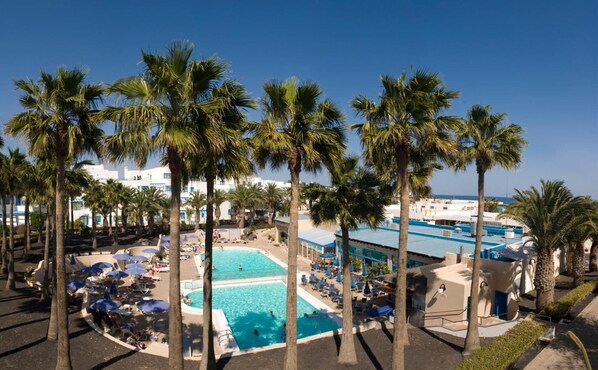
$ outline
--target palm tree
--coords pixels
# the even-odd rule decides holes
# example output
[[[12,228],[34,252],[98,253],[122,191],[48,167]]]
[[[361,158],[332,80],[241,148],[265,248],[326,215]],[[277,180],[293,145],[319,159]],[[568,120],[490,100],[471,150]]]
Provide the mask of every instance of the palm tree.
[[[118,222],[116,221],[114,231],[113,228],[113,214],[115,214],[115,218],[117,218],[118,211],[119,191],[119,184],[116,180],[108,179],[104,185],[103,194],[104,192],[105,201],[109,208],[108,216],[109,220],[108,222],[109,228],[108,235],[113,237],[113,245],[116,245],[118,242],[118,235],[117,226]]]
[[[206,195],[198,190],[190,194],[190,196],[187,200],[183,205],[192,207],[195,212],[195,227],[194,231],[199,231],[200,212],[201,208],[206,205]]]
[[[385,206],[391,203],[390,190],[383,187],[381,181],[370,172],[363,168],[358,168],[358,157],[348,157],[329,169],[331,176],[331,188],[323,188],[315,192],[310,214],[315,226],[324,223],[336,223],[340,225],[342,235],[343,286],[343,326],[341,343],[338,360],[340,364],[353,365],[357,363],[353,333],[353,317],[351,301],[352,297],[351,286],[351,276],[349,246],[349,229],[358,227],[361,223],[366,223],[371,227],[375,227],[384,220],[384,214]]]
[[[248,201],[246,204],[250,211],[249,214],[249,223],[251,227],[254,222],[256,213],[256,209],[260,206],[263,201],[263,194],[262,190],[260,186],[256,184],[248,185]]]
[[[175,42],[167,48],[166,56],[141,52],[145,70],[141,76],[135,76],[120,80],[109,87],[108,92],[117,94],[122,98],[123,106],[107,107],[103,110],[102,117],[116,123],[115,133],[107,138],[106,143],[110,159],[119,162],[129,157],[134,158],[139,167],[143,168],[149,155],[158,152],[164,156],[171,172],[170,233],[170,252],[176,256],[180,251],[180,197],[182,181],[183,161],[185,157],[198,152],[201,144],[198,136],[202,135],[201,129],[193,125],[193,119],[196,114],[208,108],[205,103],[205,97],[210,91],[215,83],[223,77],[225,66],[213,58],[200,61],[191,60],[193,45],[187,42]],[[182,319],[180,297],[180,262],[177,257],[171,260],[170,271],[169,351],[169,367],[178,369],[183,367],[182,328]]]
[[[236,212],[238,227],[242,229],[245,225],[245,210],[252,201],[253,193],[250,187],[242,184],[238,184],[236,188],[228,192],[228,198],[231,202]]]
[[[119,195],[118,200],[121,207],[121,212],[122,232],[127,234],[128,230],[128,222],[129,214],[131,210],[131,199],[134,193],[134,189],[130,187],[126,186],[119,182]]]
[[[537,253],[536,272],[534,278],[534,284],[536,291],[536,310],[539,312],[554,302],[554,287],[555,283],[553,254],[555,250],[565,244],[565,236],[575,225],[575,219],[574,215],[576,206],[582,199],[578,197],[574,197],[570,190],[565,186],[563,181],[547,181],[541,180],[541,186],[540,190],[532,186],[530,190],[517,190],[514,196],[515,202],[508,205],[500,217],[509,217],[524,224],[529,230],[528,234],[531,238]]]
[[[275,183],[267,183],[263,190],[263,200],[266,205],[268,213],[268,224],[272,225],[276,210],[279,204],[283,197],[283,192],[279,189]]]
[[[58,349],[56,369],[71,369],[66,295],[65,272],[64,227],[62,221],[64,217],[64,190],[65,161],[76,158],[79,154],[92,151],[98,152],[102,132],[91,117],[96,105],[101,99],[103,92],[101,85],[85,84],[86,73],[78,69],[69,70],[61,66],[55,75],[41,72],[39,81],[21,80],[15,82],[16,87],[25,93],[19,101],[26,111],[13,116],[6,125],[6,133],[27,138],[30,155],[54,158],[56,164],[55,217],[61,222],[56,222],[56,278]]]
[[[366,159],[379,175],[394,178],[400,192],[400,221],[399,244],[397,255],[397,285],[395,305],[397,315],[394,331],[392,369],[404,369],[404,344],[408,340],[406,326],[406,272],[410,191],[409,175],[411,162],[410,158],[413,153],[432,153],[444,156],[454,154],[456,145],[450,137],[451,129],[459,120],[455,118],[438,116],[441,111],[451,106],[451,100],[458,96],[457,92],[446,90],[442,85],[442,80],[438,74],[417,70],[409,80],[404,72],[396,79],[385,74],[381,78],[383,89],[380,95],[380,102],[376,104],[364,96],[359,96],[352,100],[353,109],[366,120],[363,124],[354,125],[360,135]]]
[[[286,166],[289,170],[291,178],[291,202],[290,206],[286,322],[287,340],[285,362],[285,370],[293,370],[297,368],[297,266],[299,193],[300,173],[304,170],[316,172],[320,169],[322,163],[329,164],[339,160],[345,148],[344,141],[343,113],[329,100],[321,100],[322,91],[318,85],[310,82],[300,83],[294,78],[290,78],[283,82],[269,82],[264,85],[265,97],[260,101],[263,112],[263,120],[254,127],[253,137],[256,145],[255,156],[259,165],[263,167],[269,162],[272,167],[277,169]]]
[[[217,227],[220,226],[221,209],[220,208],[223,202],[224,203],[227,199],[227,192],[223,190],[215,190],[213,199],[214,209],[215,226]]]
[[[9,241],[7,253],[8,259],[8,274],[6,286],[6,290],[15,290],[14,261],[14,237],[15,233],[14,218],[14,210],[15,198],[22,193],[22,189],[20,189],[22,175],[28,172],[26,168],[28,163],[25,156],[18,148],[13,150],[9,148],[9,152],[4,164],[3,169],[6,173],[6,190],[9,197],[10,208],[9,225]]]
[[[523,149],[527,143],[522,136],[523,130],[520,125],[513,124],[503,125],[507,114],[490,114],[490,106],[474,105],[468,112],[467,118],[459,128],[457,133],[460,146],[457,168],[464,169],[467,165],[475,163],[478,187],[478,209],[472,278],[470,291],[471,303],[469,307],[469,317],[467,334],[464,347],[463,354],[468,355],[480,348],[480,342],[478,328],[478,308],[480,284],[479,277],[481,270],[481,253],[484,213],[484,195],[485,173],[497,165],[507,169],[512,169],[519,165]]]
[[[83,200],[86,206],[91,209],[91,224],[92,246],[93,250],[97,249],[96,217],[98,209],[101,204],[103,195],[102,192],[102,187],[98,180],[93,179],[88,185],[83,196]]]
[[[8,171],[5,169],[7,160],[6,156],[2,153],[0,153],[0,198],[2,217],[2,237],[1,258],[2,262],[0,274],[8,274],[8,256],[7,252],[8,248],[7,233],[7,213],[6,202],[8,194],[6,190],[8,185]]]
[[[573,278],[573,286],[578,286],[582,284],[584,280],[585,270],[585,254],[584,245],[586,241],[592,237],[598,227],[598,208],[596,208],[596,202],[589,197],[584,197],[571,206],[576,208],[572,212],[573,216],[572,220],[573,224],[572,228],[565,234],[565,241],[568,247],[572,252],[570,255],[572,268],[571,275]]]
[[[208,97],[211,109],[203,111],[194,118],[199,131],[204,133],[198,138],[202,141],[201,150],[194,156],[187,158],[186,165],[186,177],[205,178],[207,191],[206,198],[206,231],[203,288],[203,303],[204,311],[203,338],[208,338],[203,344],[201,369],[216,369],[213,335],[212,314],[212,256],[214,221],[214,209],[217,202],[218,219],[222,199],[215,200],[216,196],[214,189],[216,178],[238,180],[254,172],[253,167],[249,159],[249,142],[244,138],[247,127],[243,110],[254,107],[254,103],[251,99],[243,86],[230,80],[225,80],[220,86],[216,86]],[[220,191],[219,197],[223,198],[224,192]],[[212,145],[216,143],[222,145]]]

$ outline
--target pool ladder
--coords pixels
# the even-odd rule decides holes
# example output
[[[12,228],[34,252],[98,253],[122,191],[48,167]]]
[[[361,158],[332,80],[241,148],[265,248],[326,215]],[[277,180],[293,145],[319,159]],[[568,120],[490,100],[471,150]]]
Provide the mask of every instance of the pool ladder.
[[[218,333],[218,339],[219,345],[221,345],[224,338],[225,339],[229,339],[229,337],[235,338],[231,330],[227,328],[223,330]]]

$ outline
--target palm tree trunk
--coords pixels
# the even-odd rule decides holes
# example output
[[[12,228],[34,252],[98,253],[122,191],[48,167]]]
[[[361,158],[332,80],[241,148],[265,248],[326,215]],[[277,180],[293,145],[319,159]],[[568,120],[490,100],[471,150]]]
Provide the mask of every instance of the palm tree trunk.
[[[403,370],[405,367],[405,360],[404,347],[408,340],[406,322],[406,277],[408,232],[409,210],[410,199],[409,192],[409,185],[407,168],[408,164],[408,151],[405,149],[398,154],[397,159],[400,193],[400,220],[399,245],[397,255],[397,281],[395,303],[395,321],[393,345],[392,358],[392,370]]]
[[[112,207],[110,207],[109,212],[109,220],[108,224],[109,230],[109,236],[112,236],[113,231],[112,226],[112,214],[113,210]]]
[[[593,240],[590,252],[590,259],[589,268],[591,272],[595,272],[598,271],[598,240]]]
[[[213,204],[214,196],[214,175],[210,173],[206,176],[207,188],[206,201],[207,199],[206,216],[205,250],[203,285],[203,329],[202,338],[204,338],[202,353],[202,360],[200,366],[200,370],[212,370],[216,369],[216,363],[214,347],[212,316],[212,290],[213,242],[214,220],[213,214],[214,210]]]
[[[25,202],[25,242],[23,256],[23,260],[27,260],[31,249],[31,229],[30,218],[29,205],[30,207],[29,197],[26,197]]]
[[[577,287],[577,286],[581,285],[584,281],[585,271],[584,261],[585,257],[583,243],[577,243],[574,245],[573,262],[572,260],[573,269],[572,273],[573,281],[573,286]]]
[[[470,294],[471,299],[470,301],[467,333],[463,353],[465,356],[470,355],[474,351],[480,348],[480,343],[478,327],[479,286],[479,277],[481,270],[481,251],[483,231],[484,209],[484,186],[485,180],[484,176],[485,172],[480,168],[477,169],[478,177],[478,212],[476,228],[476,239],[474,252],[474,256]]]
[[[42,292],[41,301],[47,302],[50,298],[50,283],[49,272],[50,250],[50,239],[51,235],[50,230],[50,224],[51,210],[49,205],[46,205],[47,213],[45,223],[45,234],[44,257],[44,277],[42,285]]]
[[[239,221],[239,228],[243,229],[245,224],[245,205],[241,204],[239,206],[239,211],[238,215]]]
[[[269,207],[268,210],[268,224],[271,225],[272,225],[274,213],[273,212],[273,207]]]
[[[40,203],[38,204],[39,220],[39,225],[40,225],[38,229],[38,237],[37,244],[41,244],[42,242],[41,243],[42,234],[43,224],[46,221],[42,222],[43,217],[42,210],[42,204]]]
[[[55,293],[57,300],[57,320],[58,338],[57,349],[58,347],[56,369],[61,370],[66,369],[70,370],[72,367],[70,356],[70,346],[68,332],[68,317],[66,293],[66,275],[65,256],[64,233],[64,199],[64,182],[65,170],[64,157],[59,154],[56,158],[57,171],[56,176],[56,254],[56,289]]]
[[[118,204],[117,202],[115,209],[116,209],[115,214],[115,225],[113,235],[113,241],[112,245],[114,246],[118,246],[119,242],[118,233]],[[115,248],[112,252],[116,252]]]
[[[220,205],[216,205],[214,208],[215,220],[215,224],[217,227],[220,226],[220,218],[221,216]]]
[[[142,210],[138,210],[139,214],[137,218],[136,234],[137,235],[135,236],[140,238],[142,236],[143,228],[143,215]]]
[[[6,231],[7,227],[6,214],[7,214],[6,203],[6,198],[5,194],[0,194],[0,198],[2,211],[2,239],[1,256],[2,262],[1,267],[0,274],[8,274],[8,263],[7,248],[8,244]]]
[[[58,338],[58,308],[56,288],[56,260],[54,257],[52,260],[52,267],[51,296],[51,301],[50,316],[48,325],[47,336],[47,340],[52,341],[56,341]]]
[[[194,231],[196,231],[196,233],[199,229],[199,224],[200,212],[199,208],[196,208],[195,211],[195,227]]]
[[[14,227],[14,197],[11,193],[10,198],[10,222],[9,231],[8,266],[8,275],[6,285],[6,290],[15,290],[14,264],[14,236],[15,232]]]
[[[566,253],[566,272],[568,276],[573,276],[574,272],[575,249],[575,245],[572,243],[567,243],[565,246],[566,249],[563,250],[563,253]]]
[[[534,283],[536,291],[536,310],[539,312],[549,305],[553,303],[554,299],[554,289],[555,283],[554,272],[553,249],[549,246],[537,246],[537,264],[534,279]]]
[[[70,212],[70,232],[73,233],[74,233],[75,228],[74,225],[74,214],[73,197],[71,196],[69,197],[70,203],[69,202]]]
[[[170,303],[169,318],[169,367],[172,369],[183,369],[182,326],[181,300],[180,293],[180,204],[181,182],[181,170],[180,166],[181,160],[177,155],[171,152],[169,155],[169,165],[171,173],[171,181],[172,193],[170,207],[170,247],[169,298]]]
[[[96,224],[95,220],[96,216],[96,208],[94,207],[93,206],[91,210],[92,214],[92,225],[91,229],[92,237],[92,249],[95,250],[97,249],[97,241]]]
[[[286,341],[285,370],[297,370],[297,262],[298,240],[298,218],[299,196],[299,185],[300,163],[298,158],[294,158],[295,163],[289,161],[289,166],[291,178],[291,196],[288,243],[288,267],[286,307]],[[243,215],[244,217],[244,209],[241,209]]]
[[[341,225],[343,247],[343,323],[341,344],[338,359],[338,363],[341,364],[353,365],[357,364],[357,360],[354,341],[353,331],[353,324],[351,279],[349,245],[349,231],[347,225]]]

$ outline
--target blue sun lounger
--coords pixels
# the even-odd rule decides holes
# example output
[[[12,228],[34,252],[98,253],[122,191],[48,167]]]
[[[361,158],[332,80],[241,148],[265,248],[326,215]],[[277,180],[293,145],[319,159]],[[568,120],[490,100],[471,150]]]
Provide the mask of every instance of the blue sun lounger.
[[[392,307],[388,305],[380,307],[370,310],[368,313],[368,317],[373,318],[381,317],[390,315],[393,311]]]

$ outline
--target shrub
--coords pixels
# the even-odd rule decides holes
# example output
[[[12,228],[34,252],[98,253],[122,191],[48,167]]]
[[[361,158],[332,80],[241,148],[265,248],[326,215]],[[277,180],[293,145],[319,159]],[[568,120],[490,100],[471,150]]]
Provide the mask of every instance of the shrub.
[[[588,296],[597,286],[597,281],[591,281],[583,284],[570,291],[558,300],[544,309],[544,310],[540,313],[551,317],[553,321],[558,321],[566,316],[572,306],[573,306],[582,299]]]
[[[469,356],[465,358],[454,369],[463,370],[469,369],[474,370],[501,370],[506,368],[513,362],[534,343],[544,332],[546,327],[543,325],[530,320],[525,320],[516,325],[505,333]]]

